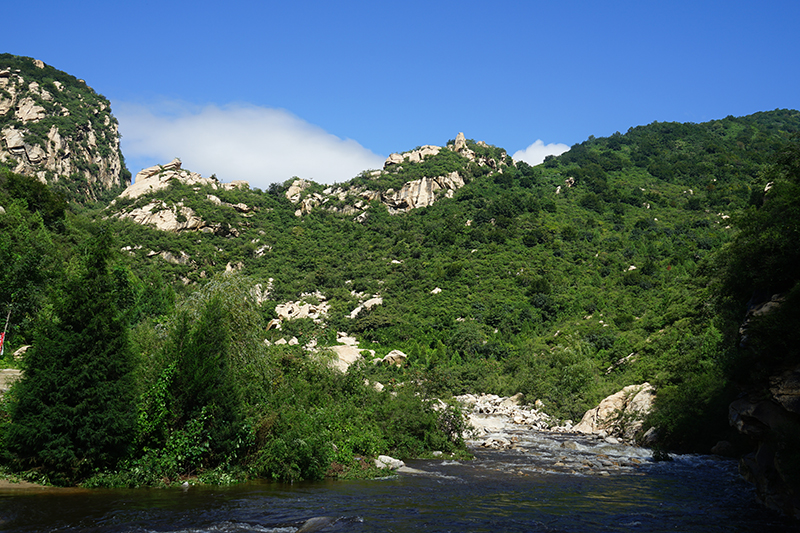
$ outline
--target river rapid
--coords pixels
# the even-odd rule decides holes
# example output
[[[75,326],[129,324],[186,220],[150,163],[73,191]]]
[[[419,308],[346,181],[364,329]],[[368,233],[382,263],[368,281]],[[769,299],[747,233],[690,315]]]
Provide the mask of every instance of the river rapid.
[[[718,532],[752,532],[765,533],[799,531],[796,524],[758,506],[752,488],[738,477],[736,462],[708,456],[674,456],[671,462],[652,462],[649,450],[608,443],[587,437],[526,431],[517,435],[506,433],[515,446],[505,450],[474,449],[474,461],[431,460],[412,461],[398,473],[376,480],[285,484],[257,482],[222,488],[193,486],[183,489],[13,491],[0,493],[0,530],[20,532],[178,532],[185,533],[218,532],[300,533],[309,531],[372,532]]]

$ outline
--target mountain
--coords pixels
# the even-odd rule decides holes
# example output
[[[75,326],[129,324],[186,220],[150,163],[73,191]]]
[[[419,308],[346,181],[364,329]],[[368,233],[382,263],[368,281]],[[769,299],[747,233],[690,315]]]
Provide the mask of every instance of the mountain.
[[[696,124],[654,123],[581,143],[535,167],[511,160],[504,149],[459,135],[439,146],[422,146],[390,155],[382,169],[370,169],[335,187],[296,179],[258,191],[243,182],[227,183],[183,169],[179,159],[142,171],[127,189],[123,178],[89,206],[60,207],[51,187],[18,175],[19,159],[0,174],[0,206],[4,206],[0,259],[3,263],[1,303],[23,317],[12,324],[12,347],[36,341],[36,321],[49,320],[53,303],[64,299],[61,277],[72,277],[97,227],[115,236],[113,276],[113,292],[141,364],[139,407],[150,416],[138,450],[152,449],[195,428],[211,411],[191,402],[179,385],[205,390],[200,377],[205,334],[221,335],[227,359],[215,362],[224,396],[204,407],[232,406],[224,427],[205,422],[227,444],[232,425],[250,424],[248,462],[277,477],[318,476],[325,469],[306,455],[300,475],[290,469],[288,434],[304,442],[320,426],[329,432],[311,441],[316,454],[348,434],[346,417],[379,413],[364,400],[363,383],[416,384],[418,397],[445,397],[466,392],[519,393],[561,420],[575,420],[609,394],[633,384],[650,383],[656,391],[656,410],[642,428],[653,428],[663,448],[707,453],[722,439],[739,455],[758,445],[751,435],[743,437],[728,422],[728,407],[743,391],[763,399],[772,377],[794,369],[797,352],[776,341],[794,317],[789,311],[772,314],[778,325],[753,319],[756,307],[794,300],[792,156],[800,126],[800,111],[776,110]],[[353,364],[343,378],[332,378],[312,368],[310,361],[346,351],[356,341],[376,359],[397,361],[396,349],[407,355],[402,364]],[[378,450],[401,437],[387,435],[375,419],[362,419],[369,427],[363,442],[347,441],[348,450]],[[317,380],[330,397],[326,405],[310,383]],[[742,345],[740,329],[748,316],[749,344]],[[106,134],[104,148],[98,152],[114,151],[117,142]],[[69,177],[61,177],[52,187],[70,190]],[[183,413],[170,417],[160,410],[169,405]],[[219,449],[209,465],[234,452]],[[334,424],[313,418],[323,410]],[[280,411],[278,399],[293,407]],[[369,402],[391,402],[383,395]]]
[[[17,173],[32,176],[65,192],[69,197],[82,201],[95,201],[104,196],[105,191],[116,193],[130,183],[130,174],[126,168],[119,146],[118,122],[111,113],[109,101],[97,93],[83,81],[32,58],[0,53],[0,161]]]

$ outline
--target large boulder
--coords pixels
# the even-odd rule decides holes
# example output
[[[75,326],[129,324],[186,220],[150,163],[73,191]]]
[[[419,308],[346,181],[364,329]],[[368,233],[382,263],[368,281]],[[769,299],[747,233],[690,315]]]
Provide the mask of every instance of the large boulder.
[[[406,465],[402,460],[397,459],[390,456],[380,455],[375,459],[374,463],[377,468],[384,469],[390,469],[395,470]]]
[[[593,434],[617,438],[630,443],[642,428],[643,420],[651,411],[655,395],[655,390],[648,382],[642,384],[627,386],[620,391],[602,400],[598,406],[587,411],[577,425],[573,429],[578,432],[586,434]]]

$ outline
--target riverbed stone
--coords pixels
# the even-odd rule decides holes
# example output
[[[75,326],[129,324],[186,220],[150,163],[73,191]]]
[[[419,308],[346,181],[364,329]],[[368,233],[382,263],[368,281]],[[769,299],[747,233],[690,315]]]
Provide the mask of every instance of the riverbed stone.
[[[605,439],[611,437],[625,441],[632,441],[634,437],[642,428],[643,420],[651,410],[655,396],[655,390],[648,382],[643,384],[627,386],[620,391],[606,398],[596,407],[587,411],[580,422],[573,429],[578,432],[588,434],[596,434]]]
[[[405,466],[405,463],[401,460],[385,455],[380,455],[375,459],[374,463],[377,468],[386,469],[390,469],[395,470]]]

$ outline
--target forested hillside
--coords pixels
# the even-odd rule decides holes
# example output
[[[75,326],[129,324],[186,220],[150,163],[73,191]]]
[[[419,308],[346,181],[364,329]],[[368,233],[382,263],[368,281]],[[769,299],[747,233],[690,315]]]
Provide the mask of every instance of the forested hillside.
[[[109,473],[121,464],[129,485],[207,471],[298,479],[357,469],[357,457],[389,452],[408,455],[463,449],[457,416],[437,414],[428,400],[467,392],[524,393],[527,402],[541,401],[552,416],[575,420],[604,397],[628,385],[648,381],[657,388],[657,410],[646,425],[658,428],[660,447],[707,452],[722,437],[737,441],[727,421],[728,406],[740,391],[758,384],[745,376],[746,355],[737,333],[754,290],[785,294],[797,281],[795,228],[772,230],[772,219],[797,220],[764,190],[795,172],[800,112],[778,110],[699,124],[655,123],[603,138],[592,138],[535,167],[511,160],[502,149],[467,139],[465,151],[444,148],[417,161],[406,159],[334,187],[308,184],[302,195],[319,194],[313,209],[299,209],[292,179],[263,191],[211,181],[190,183],[177,178],[157,192],[84,206],[68,204],[50,188],[5,169],[0,176],[0,262],[0,309],[12,312],[5,364],[63,370],[42,351],[60,326],[80,337],[79,326],[66,327],[81,301],[104,301],[129,338],[125,351],[135,394],[113,435],[128,437],[133,446],[88,456],[77,443],[68,454],[34,451],[27,444],[23,412],[43,385],[24,380],[8,403],[3,434],[6,463],[50,473],[67,482],[85,479],[98,467]],[[324,347],[336,344],[337,332],[347,332],[379,358],[398,348],[409,356],[404,365],[353,364],[344,376],[326,368]],[[410,181],[453,174],[460,180],[430,205],[399,212],[383,200]],[[276,305],[302,301],[326,310],[319,319],[280,320]],[[153,213],[170,213],[175,225],[170,232],[147,222]],[[796,348],[759,375],[796,363]],[[34,346],[20,362],[7,355],[26,343]],[[397,396],[377,392],[364,381],[386,384]],[[793,206],[793,195],[779,184],[775,194]],[[772,253],[780,257],[765,266],[760,259]],[[277,344],[295,337],[297,346]]]

